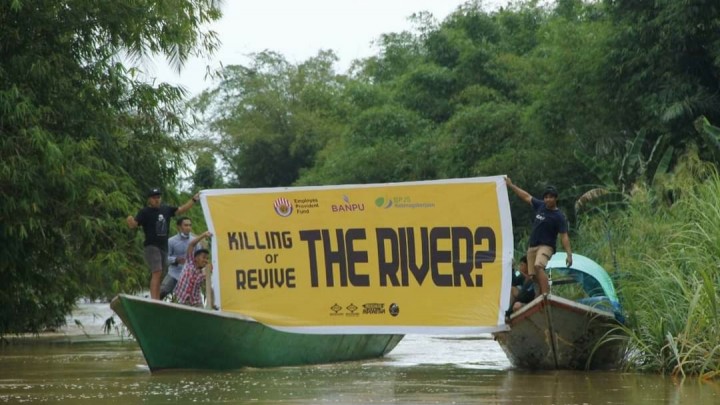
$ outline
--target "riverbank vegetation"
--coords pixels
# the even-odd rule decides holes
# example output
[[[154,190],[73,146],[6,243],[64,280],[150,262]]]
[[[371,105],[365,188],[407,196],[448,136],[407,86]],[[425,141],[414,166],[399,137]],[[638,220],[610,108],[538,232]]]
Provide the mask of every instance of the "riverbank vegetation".
[[[384,182],[505,174],[534,194],[551,182],[561,191],[560,204],[570,218],[574,249],[597,259],[616,277],[628,313],[632,368],[714,377],[719,371],[717,332],[718,237],[717,164],[720,160],[720,5],[712,1],[558,0],[554,2],[516,1],[490,12],[478,1],[469,1],[442,22],[423,12],[413,15],[414,30],[379,35],[376,55],[355,62],[349,72],[336,72],[334,51],[321,49],[315,57],[294,64],[273,51],[258,52],[244,65],[226,66],[218,73],[218,83],[182,107],[188,96],[174,86],[141,82],[135,74],[139,65],[118,58],[122,54],[140,57],[154,51],[165,54],[180,65],[192,52],[211,52],[217,40],[201,25],[220,17],[218,4],[211,0],[186,0],[170,10],[151,0],[93,5],[87,0],[29,2],[18,0],[0,5],[0,176],[0,257],[0,334],[36,330],[61,322],[78,296],[102,297],[148,285],[137,234],[127,230],[123,219],[143,204],[142,191],[151,186],[164,186],[169,203],[182,201],[181,179],[194,190],[211,187],[249,187]],[[517,241],[525,239],[532,214],[518,199],[510,198]],[[193,175],[183,179],[189,161]]]
[[[623,331],[629,336],[627,368],[649,371],[657,371],[681,377],[699,375],[705,378],[720,377],[720,290],[717,286],[720,282],[720,179],[715,166],[699,160],[695,151],[683,157],[673,173],[659,178],[653,185],[639,185],[619,201],[601,201],[580,217],[575,244],[587,254],[603,263],[611,271],[629,322]]]
[[[116,291],[137,290],[147,285],[148,272],[142,268],[141,240],[122,221],[145,203],[144,190],[159,186],[167,189],[166,200],[173,203],[178,174],[187,157],[188,125],[183,118],[183,103],[187,95],[180,89],[163,83],[151,84],[139,78],[138,71],[144,57],[153,53],[167,57],[177,68],[192,55],[213,50],[218,41],[203,25],[221,17],[216,0],[101,2],[87,0],[14,0],[0,3],[0,194],[0,336],[13,332],[36,332],[45,327],[61,325],[79,297],[98,298]]]

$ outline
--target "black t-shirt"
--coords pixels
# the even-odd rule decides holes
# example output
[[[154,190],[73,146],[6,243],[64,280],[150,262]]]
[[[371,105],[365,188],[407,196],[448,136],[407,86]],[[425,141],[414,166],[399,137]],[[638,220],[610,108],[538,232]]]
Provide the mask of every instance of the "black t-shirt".
[[[531,247],[542,245],[551,246],[555,252],[557,237],[559,233],[567,233],[568,228],[566,219],[564,215],[559,209],[551,210],[547,208],[544,202],[536,198],[532,197],[532,205],[536,213],[531,234],[530,234],[528,246]]]
[[[533,281],[528,280],[523,283],[519,288],[519,292],[517,298],[516,297],[517,302],[528,303],[532,301],[535,297],[535,289]]]
[[[512,269],[512,278],[511,285],[514,286],[522,286],[525,280],[524,276],[522,274],[519,270]]]
[[[168,239],[170,218],[174,216],[178,208],[164,205],[162,205],[156,208],[150,207],[145,207],[140,210],[134,218],[143,228],[145,235],[144,246],[156,246],[166,252],[168,248]]]

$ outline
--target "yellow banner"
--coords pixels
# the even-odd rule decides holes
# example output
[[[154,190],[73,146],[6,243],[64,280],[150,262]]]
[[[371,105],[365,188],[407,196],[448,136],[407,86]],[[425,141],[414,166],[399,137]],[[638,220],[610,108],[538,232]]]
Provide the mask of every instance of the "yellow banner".
[[[201,195],[208,226],[212,233],[213,277],[216,304],[224,311],[241,313],[267,325],[283,330],[310,333],[472,333],[496,331],[504,328],[504,310],[508,307],[513,243],[507,192],[503,176],[420,182],[365,185],[260,189],[204,190]]]

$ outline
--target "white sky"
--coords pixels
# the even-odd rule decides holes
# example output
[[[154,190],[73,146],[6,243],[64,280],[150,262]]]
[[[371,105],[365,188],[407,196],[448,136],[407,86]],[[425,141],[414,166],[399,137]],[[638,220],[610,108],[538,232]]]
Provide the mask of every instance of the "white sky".
[[[440,22],[466,0],[224,0],[222,19],[209,27],[219,35],[222,47],[209,59],[191,59],[184,67],[179,76],[161,59],[142,67],[150,78],[155,78],[159,81],[183,85],[193,96],[214,85],[210,79],[204,79],[208,65],[212,70],[228,65],[248,63],[247,55],[265,50],[277,51],[292,63],[298,63],[316,55],[320,49],[334,50],[340,60],[335,68],[340,72],[346,71],[353,60],[377,54],[377,49],[371,45],[381,34],[406,30],[413,28],[407,18],[415,12],[428,11]],[[484,8],[489,9],[506,4],[510,0],[483,0]]]

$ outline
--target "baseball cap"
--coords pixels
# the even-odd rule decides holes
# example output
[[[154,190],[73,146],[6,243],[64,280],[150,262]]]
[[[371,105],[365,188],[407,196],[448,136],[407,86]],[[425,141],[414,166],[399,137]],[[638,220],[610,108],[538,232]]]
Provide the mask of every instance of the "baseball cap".
[[[148,191],[147,196],[148,198],[154,196],[159,196],[162,194],[159,188],[152,188]]]
[[[558,197],[558,193],[557,189],[553,186],[547,186],[544,191],[542,196],[544,197],[549,194],[557,198]]]

